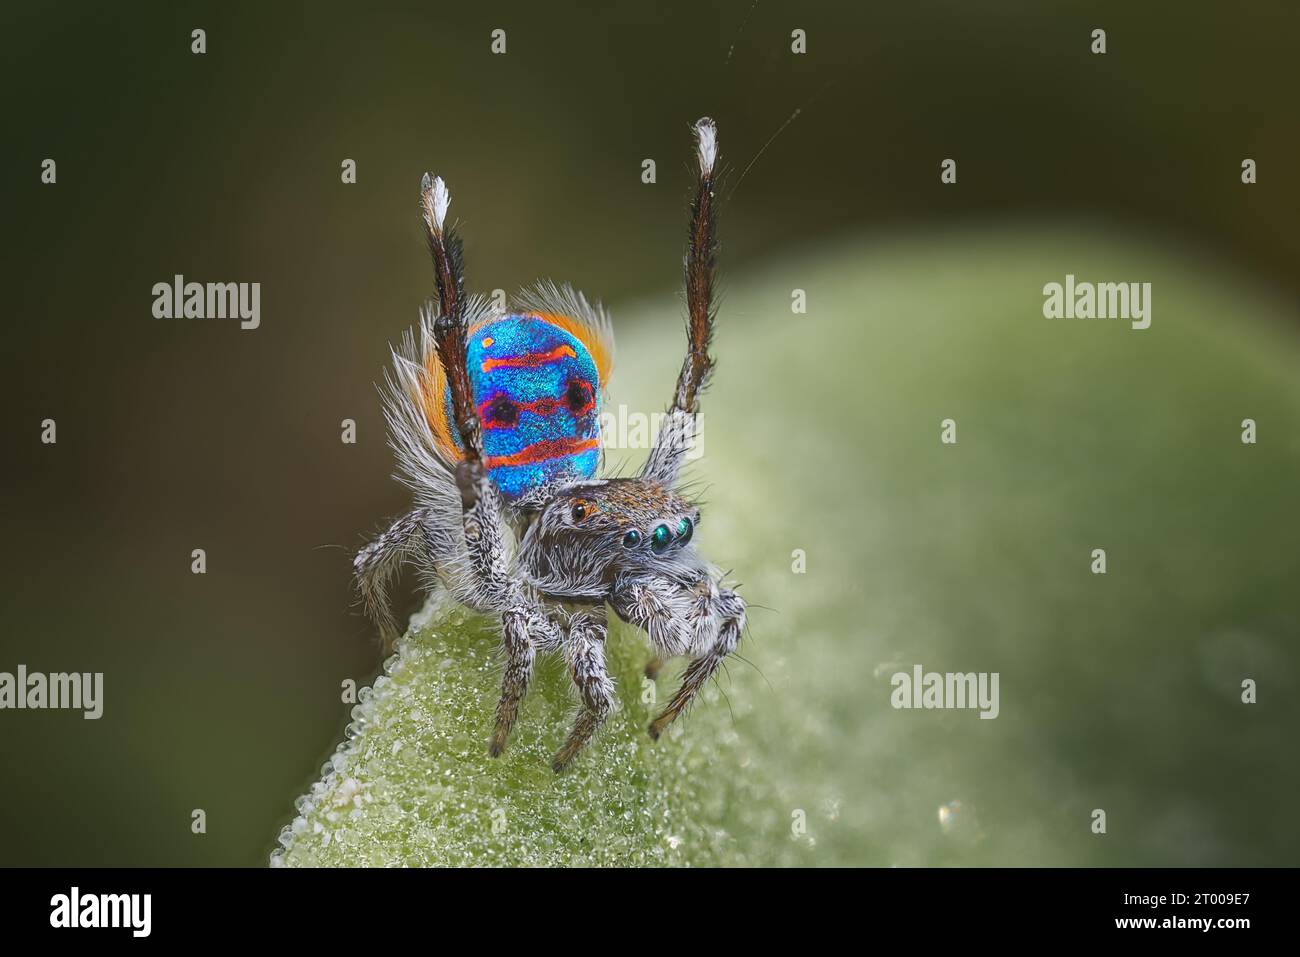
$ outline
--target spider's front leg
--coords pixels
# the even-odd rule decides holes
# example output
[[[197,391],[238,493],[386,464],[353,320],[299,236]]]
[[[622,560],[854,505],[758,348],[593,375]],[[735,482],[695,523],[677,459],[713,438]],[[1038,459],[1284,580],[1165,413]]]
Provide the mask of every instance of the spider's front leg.
[[[614,707],[614,686],[606,668],[605,645],[607,630],[606,617],[602,606],[599,611],[578,611],[570,617],[563,645],[565,659],[581,701],[581,708],[566,742],[554,758],[552,766],[557,773],[562,771],[589,742]]]
[[[745,624],[745,604],[738,594],[728,589],[717,589],[708,600],[709,608],[708,621],[714,626],[703,633],[697,632],[697,638],[706,640],[708,644],[692,659],[683,676],[682,683],[665,708],[648,726],[649,735],[655,739],[681,714],[688,709],[699,691],[723,662],[738,646]]]
[[[685,584],[665,578],[624,579],[617,583],[610,602],[620,617],[646,632],[658,655],[657,662],[664,658],[687,655],[692,658],[679,688],[665,708],[649,726],[649,732],[654,739],[691,705],[697,693],[738,645],[745,625],[745,604],[734,590],[718,587],[708,574],[701,574],[693,583]]]

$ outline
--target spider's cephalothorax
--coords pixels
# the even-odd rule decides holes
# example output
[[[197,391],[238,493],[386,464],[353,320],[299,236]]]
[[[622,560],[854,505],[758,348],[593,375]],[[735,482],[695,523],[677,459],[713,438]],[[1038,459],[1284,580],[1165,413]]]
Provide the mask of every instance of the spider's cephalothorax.
[[[680,688],[648,729],[655,738],[682,712],[737,645],[745,624],[745,604],[694,548],[700,509],[679,492],[681,466],[692,442],[699,399],[713,365],[709,350],[713,325],[715,125],[707,117],[695,123],[699,168],[690,221],[685,269],[688,349],[659,438],[638,478],[597,479],[599,407],[612,364],[612,340],[606,314],[570,288],[543,284],[525,292],[510,310],[495,311],[481,298],[464,296],[460,243],[445,220],[450,197],[441,179],[424,177],[421,203],[439,296],[423,310],[419,335],[409,334],[395,356],[384,407],[402,478],[415,494],[416,507],[359,552],[354,564],[362,598],[388,640],[397,636],[386,596],[387,583],[407,560],[464,605],[501,616],[505,666],[490,753],[502,752],[530,680],[537,651],[561,651],[582,701],[574,726],[553,764],[561,771],[587,743],[612,709],[613,685],[605,667],[606,607],[645,632],[657,655],[646,671],[653,677],[664,657],[690,657]]]
[[[573,485],[551,498],[524,534],[518,556],[519,569],[533,587],[544,596],[558,600],[593,601],[610,599],[614,584],[623,578],[656,575],[674,578],[704,566],[694,549],[688,547],[700,518],[699,509],[654,479],[618,479]]]

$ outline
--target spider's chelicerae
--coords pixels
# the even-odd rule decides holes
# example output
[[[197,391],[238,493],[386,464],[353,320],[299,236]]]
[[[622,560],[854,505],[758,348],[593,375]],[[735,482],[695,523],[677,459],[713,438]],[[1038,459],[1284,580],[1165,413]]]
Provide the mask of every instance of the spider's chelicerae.
[[[439,295],[422,309],[419,337],[408,333],[388,375],[385,411],[403,480],[413,491],[417,506],[359,552],[353,565],[365,605],[389,642],[397,637],[386,587],[404,561],[417,566],[430,587],[443,587],[461,604],[500,616],[505,666],[489,753],[502,752],[541,651],[562,652],[581,702],[573,728],[552,764],[560,772],[589,741],[612,709],[614,688],[605,663],[606,608],[645,632],[657,656],[646,669],[652,678],[666,657],[690,657],[679,690],[648,728],[655,739],[682,713],[738,643],[745,625],[745,604],[697,552],[692,539],[700,520],[699,508],[680,491],[681,465],[692,444],[700,396],[710,375],[716,238],[713,189],[718,137],[712,119],[696,122],[698,168],[685,261],[688,348],[660,434],[638,477],[599,479],[599,407],[613,359],[608,317],[571,288],[542,283],[527,291],[505,312],[464,293],[461,245],[446,219],[450,196],[442,179],[424,176],[420,201]]]

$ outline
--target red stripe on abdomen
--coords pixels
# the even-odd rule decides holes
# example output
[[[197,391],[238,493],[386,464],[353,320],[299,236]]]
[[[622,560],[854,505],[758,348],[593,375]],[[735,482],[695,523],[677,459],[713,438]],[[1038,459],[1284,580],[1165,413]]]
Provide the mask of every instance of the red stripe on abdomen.
[[[481,365],[482,372],[487,373],[499,368],[534,368],[565,357],[576,358],[576,354],[572,347],[567,345],[561,345],[546,353],[531,353],[515,357],[491,358],[484,359]]]
[[[499,456],[485,456],[484,466],[489,469],[538,463],[596,449],[599,443],[597,438],[580,439],[570,438],[538,441],[514,454]]]

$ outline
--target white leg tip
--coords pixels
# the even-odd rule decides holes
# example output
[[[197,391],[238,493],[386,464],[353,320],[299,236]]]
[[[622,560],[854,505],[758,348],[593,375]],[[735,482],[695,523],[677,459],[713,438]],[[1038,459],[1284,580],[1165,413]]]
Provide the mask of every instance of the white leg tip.
[[[450,203],[450,193],[441,177],[433,176],[426,172],[423,176],[421,182],[422,201],[433,218],[432,225],[441,232]]]
[[[716,161],[717,149],[717,130],[716,125],[710,117],[702,117],[694,125],[697,138],[699,160],[701,172],[706,175],[711,174]]]

